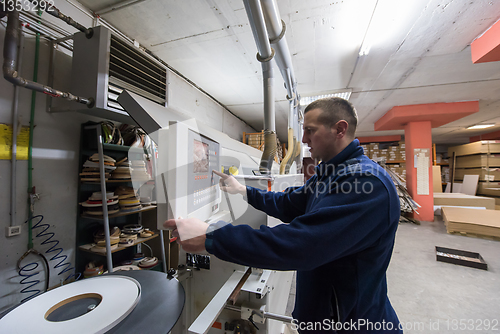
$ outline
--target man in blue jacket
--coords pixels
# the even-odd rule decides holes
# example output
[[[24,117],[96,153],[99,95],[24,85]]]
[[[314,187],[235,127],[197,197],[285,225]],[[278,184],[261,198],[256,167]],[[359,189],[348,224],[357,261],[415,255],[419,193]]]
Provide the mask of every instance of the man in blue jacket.
[[[303,142],[308,144],[312,158],[322,162],[316,167],[315,174],[302,187],[290,188],[281,193],[269,192],[241,185],[234,177],[216,172],[221,178],[221,189],[229,193],[246,195],[249,203],[256,208],[286,223],[272,228],[262,225],[258,231],[246,225],[233,226],[222,221],[209,226],[198,219],[178,219],[165,222],[165,227],[174,229],[173,234],[180,237],[180,243],[186,252],[201,252],[206,250],[220,259],[248,266],[276,270],[297,270],[296,298],[292,325],[301,333],[401,333],[399,320],[387,297],[386,271],[391,258],[400,212],[398,194],[388,174],[379,166],[364,155],[355,134],[357,115],[351,103],[339,98],[326,98],[311,103],[304,111]]]

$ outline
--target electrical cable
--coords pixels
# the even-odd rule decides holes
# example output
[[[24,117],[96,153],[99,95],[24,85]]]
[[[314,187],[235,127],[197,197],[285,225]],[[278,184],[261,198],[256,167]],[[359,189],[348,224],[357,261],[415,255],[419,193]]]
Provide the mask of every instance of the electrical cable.
[[[144,245],[150,250],[151,257],[153,257],[153,253],[152,249],[148,244],[144,243],[141,244]]]
[[[41,293],[41,290],[37,289],[30,290],[32,288],[40,283],[40,280],[36,280],[28,281],[31,277],[38,275],[38,272],[34,273],[28,273],[33,271],[38,268],[39,264],[36,262],[29,263],[21,267],[22,260],[32,253],[41,257],[44,262],[46,267],[45,288],[44,292],[48,290],[49,286],[50,271],[47,259],[44,255],[33,249],[30,249],[18,260],[17,265],[19,275],[24,278],[20,281],[20,284],[29,286],[22,289],[19,293],[33,293],[33,294],[21,300],[21,304],[31,299]]]
[[[56,252],[58,252],[49,259],[50,261],[57,260],[61,260],[54,267],[54,269],[64,267],[61,272],[57,273],[60,275],[73,269],[74,269],[69,262],[64,263],[67,259],[67,255],[59,255],[64,251],[62,247],[55,248],[59,245],[59,240],[50,240],[55,237],[55,233],[51,232],[45,232],[50,228],[50,224],[40,224],[43,220],[43,215],[38,215],[31,218],[33,219],[37,218],[41,219],[32,227],[33,230],[37,228],[43,228],[43,230],[36,235],[37,238],[42,237],[48,237],[42,241],[41,245],[46,245],[53,244],[49,249],[45,251],[45,254]],[[74,273],[70,274],[65,280],[65,281],[72,277],[76,277]]]

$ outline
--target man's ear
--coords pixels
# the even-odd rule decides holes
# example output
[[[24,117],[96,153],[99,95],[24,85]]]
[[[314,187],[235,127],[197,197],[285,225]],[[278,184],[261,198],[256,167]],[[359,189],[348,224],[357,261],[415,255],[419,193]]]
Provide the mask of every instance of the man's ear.
[[[332,128],[337,131],[337,136],[339,139],[344,137],[347,133],[348,125],[347,121],[343,120],[339,120]]]

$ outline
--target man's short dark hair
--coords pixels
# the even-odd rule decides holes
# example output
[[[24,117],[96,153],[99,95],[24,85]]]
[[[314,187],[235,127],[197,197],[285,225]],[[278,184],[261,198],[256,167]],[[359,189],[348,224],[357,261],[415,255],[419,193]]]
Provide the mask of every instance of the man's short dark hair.
[[[318,116],[318,121],[324,125],[330,127],[334,125],[341,120],[345,120],[348,124],[347,135],[354,137],[358,119],[356,110],[350,102],[344,99],[337,97],[330,97],[316,100],[311,103],[305,108],[304,113],[305,114],[309,111],[315,109],[321,109],[322,113]]]

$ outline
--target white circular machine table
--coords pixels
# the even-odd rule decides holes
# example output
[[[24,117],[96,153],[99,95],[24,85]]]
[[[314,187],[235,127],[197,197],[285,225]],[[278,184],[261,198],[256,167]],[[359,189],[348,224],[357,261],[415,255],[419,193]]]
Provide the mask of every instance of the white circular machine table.
[[[0,319],[1,333],[49,333],[53,334],[84,333],[105,333],[119,323],[133,310],[140,300],[141,291],[139,282],[132,278],[123,276],[106,276],[87,279],[68,284],[47,292],[19,306]],[[53,322],[46,319],[49,311],[59,304],[85,294],[100,295],[102,299],[95,309],[78,317],[69,320]]]

